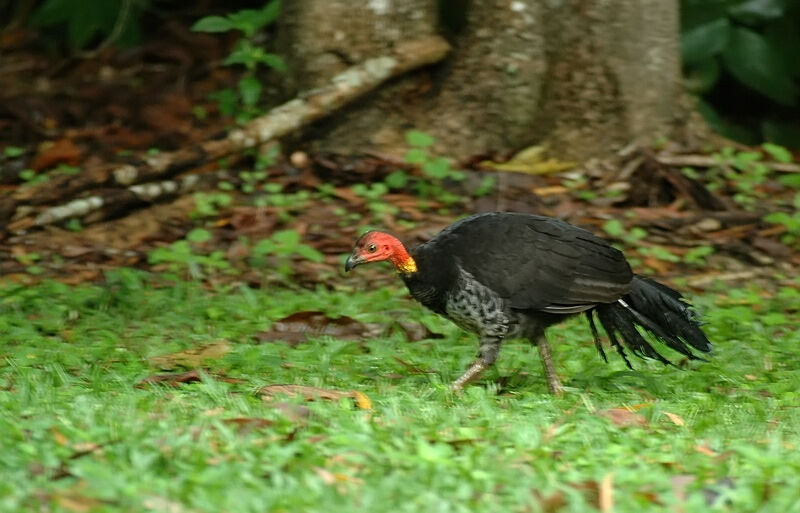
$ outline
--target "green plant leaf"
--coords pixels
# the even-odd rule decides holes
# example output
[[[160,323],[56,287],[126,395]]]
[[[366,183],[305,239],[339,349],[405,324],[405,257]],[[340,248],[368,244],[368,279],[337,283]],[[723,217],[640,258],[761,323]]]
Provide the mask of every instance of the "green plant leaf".
[[[324,259],[324,255],[317,250],[309,246],[304,244],[300,244],[295,248],[295,252],[300,256],[308,260],[315,262],[322,262]]]
[[[737,20],[747,24],[755,24],[781,17],[785,13],[787,6],[785,0],[748,0],[734,5],[728,9],[728,13]]]
[[[271,240],[282,245],[293,246],[299,243],[300,239],[300,236],[298,232],[294,230],[283,230],[275,232],[272,236]]]
[[[689,31],[699,26],[707,24],[716,20],[727,16],[727,11],[730,6],[731,0],[681,0],[680,5],[681,27],[684,32]]]
[[[685,33],[681,36],[681,53],[684,64],[693,64],[708,60],[721,52],[727,46],[731,31],[730,21],[724,17],[697,27]]]
[[[262,257],[265,255],[271,254],[275,252],[276,246],[272,240],[268,239],[262,239],[253,246],[252,251],[253,256],[258,257]]]
[[[687,251],[684,256],[684,261],[688,263],[703,263],[706,257],[714,253],[714,248],[711,246],[698,246]]]
[[[8,158],[13,158],[18,157],[24,154],[25,152],[24,148],[19,147],[15,146],[8,146],[3,149],[3,155]]]
[[[625,233],[625,229],[623,223],[616,219],[612,219],[603,224],[603,230],[609,235],[613,237],[621,237]]]
[[[408,176],[406,172],[401,170],[395,170],[386,177],[384,181],[387,186],[394,189],[399,189],[405,187],[408,182]]]
[[[270,53],[264,53],[259,56],[259,62],[264,64],[271,68],[281,72],[285,72],[288,68],[285,62],[280,56]]]
[[[191,30],[200,32],[217,33],[230,31],[237,27],[227,18],[220,16],[207,16],[199,20],[192,25]]]
[[[792,219],[787,213],[783,212],[774,212],[765,216],[764,219],[766,222],[778,224],[787,225],[791,223]]]
[[[449,162],[446,158],[440,157],[424,163],[422,167],[423,172],[428,176],[439,179],[443,179],[448,177],[452,170]]]
[[[420,131],[414,130],[410,130],[405,133],[407,143],[411,146],[418,148],[426,148],[434,144],[434,138],[428,134]]]
[[[687,89],[693,93],[699,95],[710,91],[716,84],[720,75],[720,66],[717,58],[710,58],[688,66],[685,75],[685,81]]]
[[[427,155],[425,151],[419,148],[412,148],[406,153],[405,158],[405,162],[412,164],[421,164],[427,161]]]
[[[791,79],[786,73],[780,59],[764,37],[760,34],[752,30],[744,28],[733,28],[731,32],[729,44],[722,54],[728,71],[739,81],[748,87],[783,105],[792,106],[796,104],[797,88]]]
[[[207,229],[197,228],[190,231],[185,237],[188,241],[197,243],[201,243],[209,241],[212,237],[212,234]]]
[[[241,96],[243,104],[247,106],[254,106],[258,101],[260,97],[262,89],[261,83],[254,75],[249,75],[244,77],[239,81],[238,86]]]
[[[788,16],[781,19],[775,20],[767,24],[764,30],[764,36],[769,42],[771,47],[782,61],[787,72],[796,78],[800,78],[800,38],[800,19],[796,16]]]
[[[763,150],[769,154],[773,159],[779,162],[786,163],[792,162],[793,158],[791,152],[784,147],[779,145],[767,142],[762,145]]]
[[[281,4],[280,0],[273,0],[266,5],[261,10],[259,19],[261,26],[265,26],[275,21],[280,13],[281,8]]]

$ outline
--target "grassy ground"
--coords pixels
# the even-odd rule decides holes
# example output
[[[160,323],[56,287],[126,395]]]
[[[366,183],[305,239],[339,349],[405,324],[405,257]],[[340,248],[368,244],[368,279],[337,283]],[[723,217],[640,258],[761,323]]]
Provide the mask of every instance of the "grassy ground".
[[[0,296],[0,511],[167,511],[171,512],[362,511],[670,511],[800,512],[800,337],[789,317],[799,298],[794,288],[767,299],[754,290],[726,291],[725,297],[710,294],[696,299],[709,320],[707,330],[716,347],[711,362],[679,370],[637,360],[631,373],[615,355],[607,366],[596,354],[587,328],[579,319],[551,331],[557,365],[571,392],[560,399],[547,394],[535,348],[511,342],[502,351],[496,371],[458,397],[445,388],[475,356],[476,341],[412,303],[400,288],[365,292],[345,292],[230,289],[210,292],[194,284],[159,280],[122,270],[107,285],[71,287],[50,283],[25,288],[3,287]],[[398,319],[424,323],[445,337],[408,343],[400,330],[384,337],[343,342],[323,335],[295,347],[257,337],[276,319],[300,310],[317,310],[383,324]],[[232,350],[208,362],[200,383],[135,387],[140,380],[160,372],[149,358],[218,341],[229,340]],[[358,391],[371,398],[373,409],[361,409],[350,399],[307,402],[301,398],[278,397],[264,402],[257,392],[261,386],[279,383]]]

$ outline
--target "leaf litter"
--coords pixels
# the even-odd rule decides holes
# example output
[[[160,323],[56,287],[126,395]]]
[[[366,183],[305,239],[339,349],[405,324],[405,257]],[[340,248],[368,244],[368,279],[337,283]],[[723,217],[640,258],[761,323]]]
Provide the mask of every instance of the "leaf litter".
[[[261,388],[258,393],[265,402],[273,401],[276,396],[283,395],[290,397],[300,397],[307,401],[313,401],[318,399],[336,401],[346,398],[352,399],[354,403],[359,409],[370,410],[373,408],[370,398],[365,394],[361,392],[353,390],[346,391],[331,389],[327,389],[303,385],[279,384],[265,386]]]

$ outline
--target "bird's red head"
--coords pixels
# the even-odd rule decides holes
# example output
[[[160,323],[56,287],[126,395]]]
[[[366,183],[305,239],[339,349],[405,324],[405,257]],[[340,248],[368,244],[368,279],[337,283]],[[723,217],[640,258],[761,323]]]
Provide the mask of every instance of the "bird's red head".
[[[348,271],[358,265],[365,263],[388,260],[392,262],[398,272],[409,274],[417,271],[416,263],[404,246],[395,236],[379,231],[370,231],[361,236],[356,242],[352,251],[345,264],[345,270]]]

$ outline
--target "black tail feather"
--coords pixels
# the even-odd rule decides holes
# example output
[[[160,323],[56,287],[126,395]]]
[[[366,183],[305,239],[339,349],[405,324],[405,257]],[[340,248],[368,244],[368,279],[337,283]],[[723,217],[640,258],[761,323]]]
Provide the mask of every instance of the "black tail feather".
[[[691,348],[704,352],[710,352],[712,347],[702,330],[696,314],[677,291],[655,281],[635,275],[631,291],[618,302],[596,306],[598,317],[612,344],[623,357],[630,369],[630,363],[626,358],[619,339],[638,357],[656,359],[665,364],[671,364],[668,360],[658,353],[640,333],[638,327],[650,332],[654,337],[669,347],[691,359],[701,359],[692,352]],[[597,336],[591,312],[587,312],[596,345],[598,344]],[[604,352],[600,349],[601,355],[605,358]]]
[[[593,337],[596,348],[603,359],[607,364],[608,360],[601,343],[596,325],[594,321],[593,310],[589,310],[585,312],[585,313],[589,323]]]

